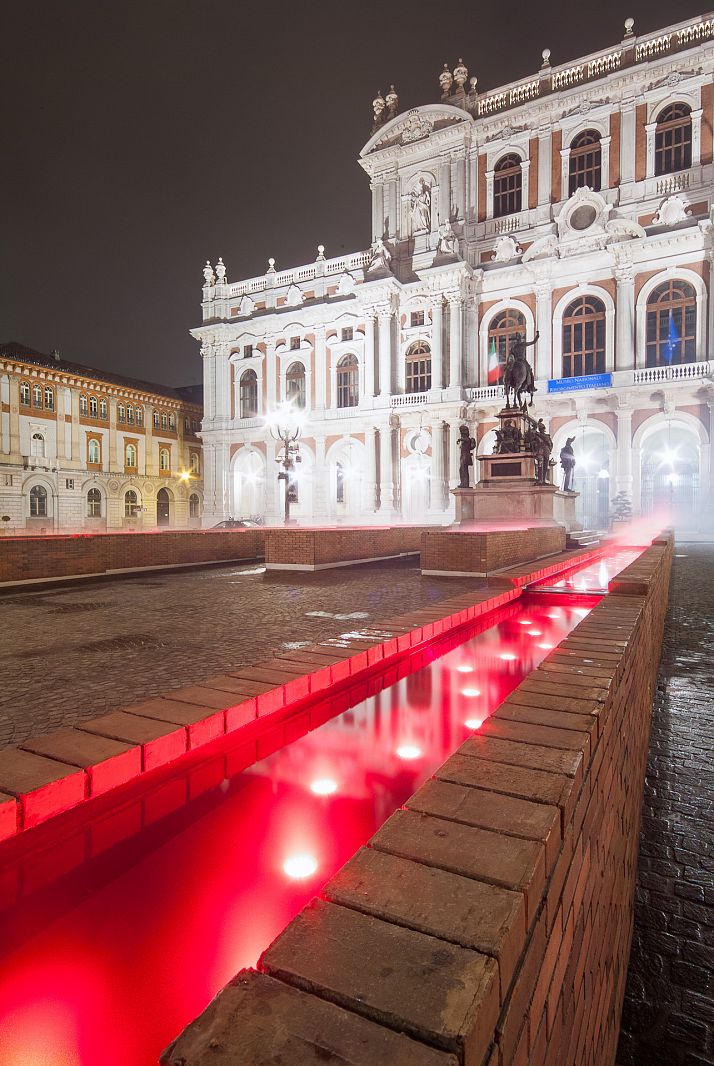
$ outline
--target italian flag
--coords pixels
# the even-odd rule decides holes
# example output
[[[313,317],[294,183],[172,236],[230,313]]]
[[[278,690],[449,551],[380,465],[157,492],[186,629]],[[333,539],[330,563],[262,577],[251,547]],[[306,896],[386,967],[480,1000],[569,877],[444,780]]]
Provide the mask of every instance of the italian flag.
[[[487,376],[489,385],[496,385],[500,383],[501,377],[501,368],[496,347],[495,339],[492,338],[489,352]]]

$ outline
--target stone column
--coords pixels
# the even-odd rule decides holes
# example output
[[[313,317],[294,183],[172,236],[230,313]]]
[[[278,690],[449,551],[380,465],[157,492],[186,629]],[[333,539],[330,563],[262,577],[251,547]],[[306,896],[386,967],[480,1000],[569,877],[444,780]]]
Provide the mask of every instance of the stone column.
[[[315,340],[314,358],[315,374],[315,381],[314,412],[318,414],[323,414],[326,404],[327,353],[326,346],[326,331],[324,325],[319,325],[314,328]],[[336,398],[331,396],[330,405],[333,409],[336,405]],[[312,396],[307,402],[312,403]]]
[[[312,486],[312,497],[313,519],[323,521],[329,517],[332,507],[332,500],[328,499],[329,489],[328,471],[325,461],[325,436],[315,436],[315,461],[313,469]]]
[[[441,158],[439,164],[439,193],[438,216],[438,224],[442,223],[448,220],[450,216],[451,200],[451,175],[450,160],[448,156]],[[432,218],[432,229],[436,228],[436,219]]]
[[[364,371],[364,394],[360,399],[361,405],[368,408],[372,407],[375,393],[375,313],[371,309],[365,311]]]
[[[522,182],[521,205],[521,211],[527,211],[529,207],[529,181],[530,159],[527,159],[521,162]]]
[[[539,332],[539,337],[536,347],[536,352],[534,360],[534,372],[537,380],[546,380],[552,378],[554,371],[552,365],[552,335],[553,327],[552,304],[552,290],[550,278],[543,278],[536,283],[536,327]]]
[[[610,154],[611,136],[601,137],[601,190],[604,191],[610,188]]]
[[[229,480],[230,458],[230,449],[228,441],[224,439],[217,446],[214,451],[216,467],[216,497],[222,518],[230,517],[232,505]]]
[[[655,136],[657,123],[654,122],[645,124],[646,140],[646,177],[650,177],[654,176],[655,170]]]
[[[632,501],[633,494],[632,443],[632,419],[633,409],[627,398],[621,398],[616,410],[617,422],[617,450],[616,493],[625,491]]]
[[[692,166],[699,166],[701,161],[701,126],[703,111],[701,108],[691,112],[692,135]]]
[[[267,412],[275,410],[277,403],[278,373],[277,366],[277,360],[275,350],[275,338],[272,336],[266,336],[265,341],[266,345],[265,368],[266,392],[266,400]]]
[[[377,308],[379,343],[379,388],[380,406],[388,407],[392,389],[393,362],[392,357],[392,312],[390,306],[386,305]]]
[[[449,206],[454,208],[458,219],[466,219],[466,186],[465,163],[465,156],[463,152],[459,152],[451,161],[451,198],[454,202]],[[436,228],[433,223],[432,221],[432,228]],[[447,217],[450,218],[451,210]]]
[[[571,150],[569,146],[560,150],[561,160],[561,200],[566,200],[569,196],[569,160]]]
[[[459,396],[463,379],[462,365],[463,361],[463,331],[462,326],[463,300],[460,294],[448,294],[447,298],[449,303],[449,390],[456,390]]]
[[[63,386],[59,384],[55,387],[56,403],[56,451],[58,463],[61,466],[66,457],[65,413],[65,395]]]
[[[203,524],[209,528],[215,524],[218,512],[216,500],[215,459],[214,455],[215,445],[204,441],[202,449],[203,457],[203,481],[204,495]],[[147,466],[148,468],[148,438],[147,440]],[[150,473],[147,468],[146,473]]]
[[[282,489],[283,482],[277,482],[278,468],[276,463],[277,443],[271,436],[266,439],[266,473],[265,496],[265,517],[273,523],[283,518],[283,498],[278,499],[278,485]]]
[[[80,430],[79,393],[79,389],[73,389],[71,399],[71,413],[72,417],[71,428],[71,459],[76,463],[84,465],[84,460],[80,453]]]
[[[550,204],[552,171],[551,154],[552,149],[550,128],[540,127],[538,133],[538,205],[541,206]]]
[[[494,212],[494,170],[488,170],[485,172],[486,186],[486,219],[492,219]]]
[[[707,400],[707,405],[709,417],[709,422],[708,429],[709,435],[708,480],[706,486],[709,491],[703,492],[705,485],[703,479],[700,485],[700,499],[702,502],[702,508],[705,512],[708,511],[710,515],[714,512],[714,394],[711,394]]]
[[[434,515],[443,515],[445,499],[444,484],[444,423],[440,418],[431,423],[431,486],[430,513]]]
[[[623,259],[615,266],[615,275],[617,284],[616,297],[616,346],[614,366],[616,370],[632,370],[636,364],[635,339],[635,319],[634,274],[631,256],[628,262]]]
[[[384,226],[384,187],[381,181],[373,180],[370,185],[370,189],[372,193],[372,227],[373,231],[372,238],[373,241],[383,236]]]
[[[432,304],[432,358],[431,363],[432,371],[431,382],[433,390],[441,390],[444,384],[443,361],[443,299],[441,294],[435,294]]]
[[[458,487],[459,481],[459,455],[457,441],[459,434],[459,428],[463,420],[459,418],[451,418],[446,421],[446,434],[447,440],[445,469],[447,476],[447,486],[449,490]],[[450,507],[453,502],[453,497],[448,496]]]
[[[380,501],[379,516],[388,521],[392,519],[394,512],[394,489],[392,443],[392,429],[386,420],[379,428],[380,468]]]
[[[209,345],[201,348],[201,353],[203,360],[204,398],[204,415],[207,420],[212,421],[216,417],[215,394],[215,352],[213,346]]]
[[[635,176],[636,132],[636,113],[634,100],[624,101],[621,107],[620,146],[620,162],[621,184],[633,183]]]
[[[365,432],[365,467],[363,483],[363,511],[369,515],[374,514],[376,507],[376,484],[377,472],[376,468],[377,454],[377,443],[375,427],[369,426]]]

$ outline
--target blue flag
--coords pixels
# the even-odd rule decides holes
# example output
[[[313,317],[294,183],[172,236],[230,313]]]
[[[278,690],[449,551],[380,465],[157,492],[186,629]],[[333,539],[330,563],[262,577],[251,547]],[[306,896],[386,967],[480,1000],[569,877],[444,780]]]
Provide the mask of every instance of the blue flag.
[[[673,313],[670,309],[669,316],[669,324],[668,339],[664,349],[666,362],[670,364],[675,360],[677,349],[681,342],[681,338],[676,326],[674,319]]]

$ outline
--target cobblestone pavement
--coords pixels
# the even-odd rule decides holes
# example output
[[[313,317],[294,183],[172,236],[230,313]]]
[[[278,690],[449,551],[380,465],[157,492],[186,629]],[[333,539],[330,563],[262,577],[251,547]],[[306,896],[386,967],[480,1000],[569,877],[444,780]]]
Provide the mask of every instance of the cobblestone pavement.
[[[416,561],[403,560],[309,573],[267,573],[259,566],[237,566],[101,581],[51,590],[14,593],[0,597],[0,747],[148,698],[184,684],[195,683],[239,665],[272,657],[289,643],[313,642],[450,597],[469,585],[479,587],[483,582],[421,577]]]
[[[618,1061],[621,1066],[708,1066],[714,1062],[714,547],[687,544],[677,547],[665,633],[665,643],[654,705],[641,834],[634,936],[627,983]]]

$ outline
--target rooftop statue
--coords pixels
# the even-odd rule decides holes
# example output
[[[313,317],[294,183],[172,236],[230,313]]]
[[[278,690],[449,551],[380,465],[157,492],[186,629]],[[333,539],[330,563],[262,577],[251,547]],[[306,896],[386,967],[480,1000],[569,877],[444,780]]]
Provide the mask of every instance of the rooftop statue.
[[[525,410],[526,404],[522,397],[523,392],[530,394],[530,407],[533,403],[533,395],[536,390],[533,370],[526,359],[526,348],[535,344],[540,336],[537,330],[531,342],[525,342],[523,334],[518,333],[510,348],[503,375],[503,384],[506,400],[506,408],[512,407]],[[513,396],[513,404],[509,403],[511,392]]]

